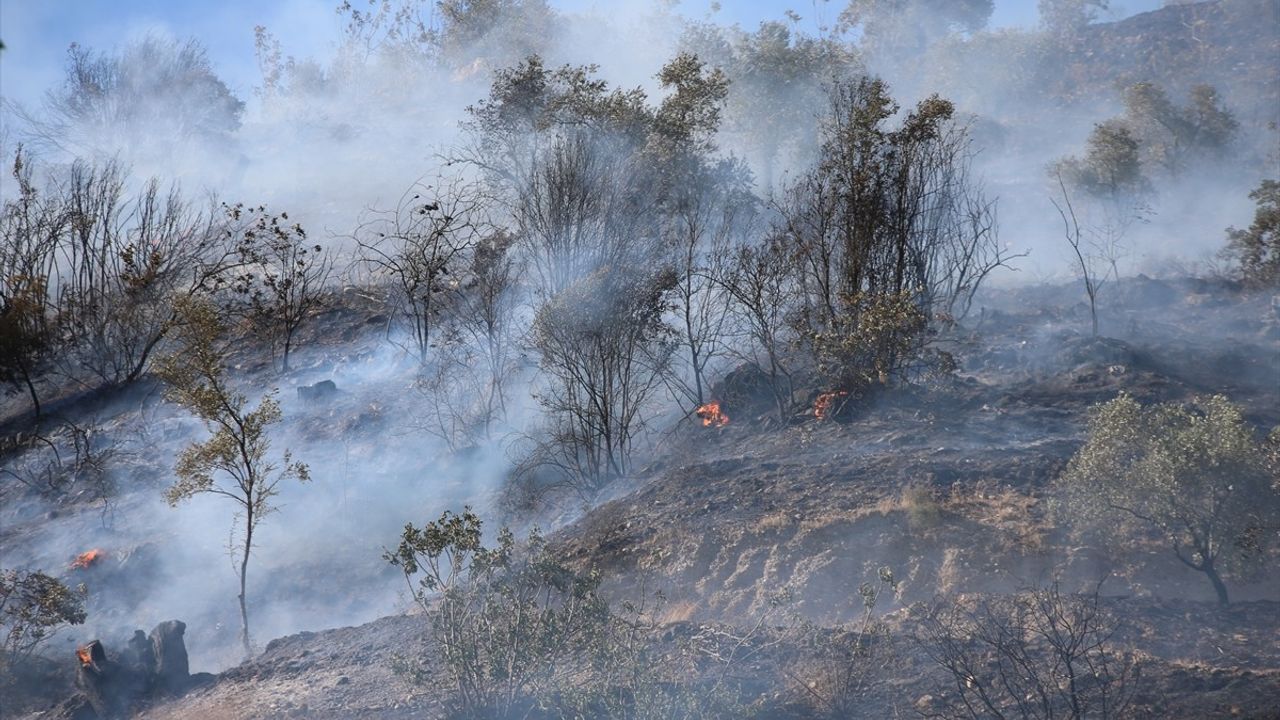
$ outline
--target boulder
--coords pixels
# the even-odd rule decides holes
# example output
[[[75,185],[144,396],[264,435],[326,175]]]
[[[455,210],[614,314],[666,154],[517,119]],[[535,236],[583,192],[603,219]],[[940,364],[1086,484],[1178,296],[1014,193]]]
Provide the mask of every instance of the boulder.
[[[305,402],[314,402],[327,400],[337,393],[337,388],[335,383],[331,380],[325,380],[306,386],[298,386],[297,391],[299,399]]]

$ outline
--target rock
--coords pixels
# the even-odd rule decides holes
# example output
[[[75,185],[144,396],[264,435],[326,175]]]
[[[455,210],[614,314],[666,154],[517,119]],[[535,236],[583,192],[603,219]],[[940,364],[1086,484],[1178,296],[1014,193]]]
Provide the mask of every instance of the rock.
[[[189,661],[184,639],[186,625],[182,621],[172,620],[160,623],[151,633],[150,638],[154,652],[155,668],[154,675],[156,691],[168,693],[179,694],[185,691],[190,683]]]
[[[336,384],[331,380],[324,380],[308,386],[297,386],[298,397],[305,402],[313,402],[327,400],[337,392]]]

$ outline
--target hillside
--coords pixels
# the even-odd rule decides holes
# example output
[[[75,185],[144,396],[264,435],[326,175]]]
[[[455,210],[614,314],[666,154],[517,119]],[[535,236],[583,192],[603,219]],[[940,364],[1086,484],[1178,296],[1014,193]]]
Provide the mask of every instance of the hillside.
[[[877,45],[858,36],[805,37],[797,20],[746,31],[660,14],[643,22],[670,50],[691,42],[739,67],[711,67],[696,52],[671,52],[647,91],[580,64],[585,34],[605,28],[537,1],[429,4],[340,6],[346,37],[330,65],[291,58],[262,26],[255,31],[261,105],[251,117],[197,46],[150,38],[117,55],[71,52],[65,98],[51,92],[43,147],[16,149],[0,202],[0,683],[0,717],[33,720],[352,718],[487,720],[1197,719],[1280,720],[1280,189],[1264,179],[1280,107],[1280,0],[1222,0],[1174,5],[1055,37],[1031,31],[958,32],[955,17],[936,27],[939,68],[895,67],[918,81],[983,66],[987,50],[1054,61],[960,83],[956,103],[862,74]],[[199,146],[234,168],[233,192],[277,181],[269,205],[198,201],[199,193],[130,177],[127,154],[56,149],[59,131],[136,142],[151,127],[135,113],[159,112],[181,138],[146,140],[148,156]],[[1128,84],[1158,82],[1177,106],[1095,124]],[[985,115],[968,112],[1026,81],[1038,87]],[[1225,109],[1182,101],[1201,82],[1216,84]],[[401,170],[431,164],[437,173],[400,187]]]

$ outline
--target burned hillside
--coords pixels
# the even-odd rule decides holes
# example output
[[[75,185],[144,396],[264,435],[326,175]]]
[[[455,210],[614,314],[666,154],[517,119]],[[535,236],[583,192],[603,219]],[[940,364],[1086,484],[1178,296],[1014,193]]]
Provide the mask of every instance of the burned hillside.
[[[302,10],[251,9],[251,88],[208,38],[133,33],[113,47],[70,46],[61,81],[42,95],[3,98],[0,267],[0,717],[45,718],[765,718],[1274,718],[1280,689],[1280,199],[1275,120],[1280,89],[1275,1],[1176,2],[1130,16],[1091,0],[1040,0],[1037,25],[1013,25],[1007,2],[855,1],[744,25],[741,10],[622,4],[614,17],[548,0],[342,2],[326,50],[314,50],[321,23]],[[37,62],[26,37],[4,31],[3,77]],[[5,8],[6,25],[35,28],[43,10]]]

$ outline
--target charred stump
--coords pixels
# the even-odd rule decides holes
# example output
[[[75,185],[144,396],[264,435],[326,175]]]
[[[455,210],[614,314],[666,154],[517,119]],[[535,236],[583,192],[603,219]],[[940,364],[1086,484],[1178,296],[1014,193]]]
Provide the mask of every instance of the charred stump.
[[[75,685],[101,720],[112,720],[126,716],[129,705],[125,672],[121,666],[108,658],[105,647],[100,641],[96,639],[77,649],[76,654],[80,663]]]
[[[151,633],[150,638],[153,650],[155,691],[168,694],[180,694],[186,690],[190,683],[189,661],[184,639],[186,625],[182,621],[172,620],[160,623]]]
[[[185,623],[174,620],[160,623],[148,636],[138,629],[121,652],[112,656],[101,641],[94,640],[76,650],[79,666],[75,682],[82,698],[64,703],[62,717],[74,718],[93,717],[99,720],[114,720],[128,717],[141,706],[158,697],[181,695],[193,685],[184,641]],[[91,713],[80,711],[86,703]]]

